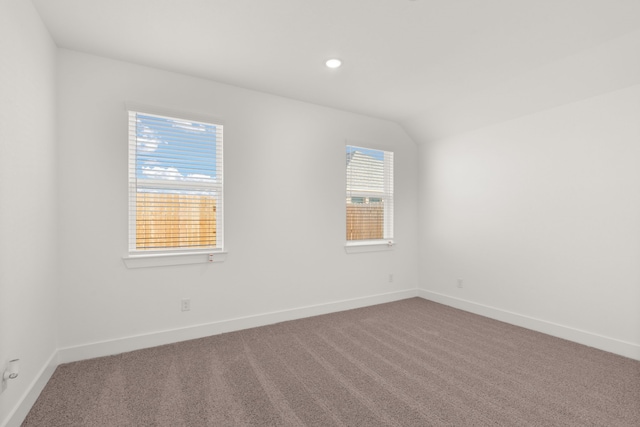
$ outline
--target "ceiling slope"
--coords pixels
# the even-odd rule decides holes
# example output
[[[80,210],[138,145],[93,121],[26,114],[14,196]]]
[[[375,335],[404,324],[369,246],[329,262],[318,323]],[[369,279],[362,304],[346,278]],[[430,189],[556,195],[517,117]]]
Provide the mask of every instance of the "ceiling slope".
[[[572,66],[579,67],[580,55],[607,58],[597,50],[624,45],[640,28],[640,0],[228,0],[32,0],[57,46],[154,67],[398,122],[408,128],[416,140],[422,141],[474,128],[519,113],[581,95],[572,92],[588,92],[604,78],[596,72],[583,75],[580,85],[573,84]],[[330,57],[339,57],[345,64],[338,70],[328,70],[323,62]],[[558,97],[556,92],[566,84],[566,95]]]

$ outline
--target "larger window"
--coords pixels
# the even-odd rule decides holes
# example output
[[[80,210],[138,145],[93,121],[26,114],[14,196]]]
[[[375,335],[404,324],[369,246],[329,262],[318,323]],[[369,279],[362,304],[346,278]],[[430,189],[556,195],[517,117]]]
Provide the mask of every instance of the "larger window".
[[[348,145],[346,149],[346,237],[347,243],[393,243],[393,215],[394,211],[393,192],[393,152],[365,148]]]
[[[217,124],[129,111],[129,253],[186,252],[198,250],[223,250],[223,164],[222,160],[223,136],[223,127]]]

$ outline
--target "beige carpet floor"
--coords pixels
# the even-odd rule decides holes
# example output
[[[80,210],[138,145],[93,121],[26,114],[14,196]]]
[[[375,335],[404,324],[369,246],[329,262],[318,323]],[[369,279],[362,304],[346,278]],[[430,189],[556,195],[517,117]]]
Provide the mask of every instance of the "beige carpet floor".
[[[407,300],[294,321],[59,366],[22,425],[26,426],[434,426],[640,426],[640,362],[416,298]]]

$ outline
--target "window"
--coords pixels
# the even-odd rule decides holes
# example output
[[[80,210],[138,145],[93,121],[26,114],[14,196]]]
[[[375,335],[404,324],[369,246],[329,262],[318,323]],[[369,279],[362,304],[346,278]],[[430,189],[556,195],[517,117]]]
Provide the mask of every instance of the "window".
[[[222,125],[129,111],[129,253],[168,253],[223,250],[223,164],[222,160],[223,129]]]
[[[353,146],[346,146],[346,237],[347,243],[388,243],[393,241],[393,213],[394,209],[393,196],[393,152],[365,148]]]

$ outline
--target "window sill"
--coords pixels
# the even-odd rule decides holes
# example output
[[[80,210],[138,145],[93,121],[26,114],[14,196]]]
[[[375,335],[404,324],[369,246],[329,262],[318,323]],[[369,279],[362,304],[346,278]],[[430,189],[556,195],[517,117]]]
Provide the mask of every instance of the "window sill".
[[[228,252],[201,252],[191,253],[187,252],[185,253],[171,253],[151,254],[127,255],[122,257],[124,263],[127,268],[141,268],[180,265],[225,262]]]
[[[385,251],[392,251],[395,244],[393,241],[383,240],[370,240],[372,241],[367,241],[347,242],[345,245],[345,250],[347,254],[356,253],[374,252]]]

